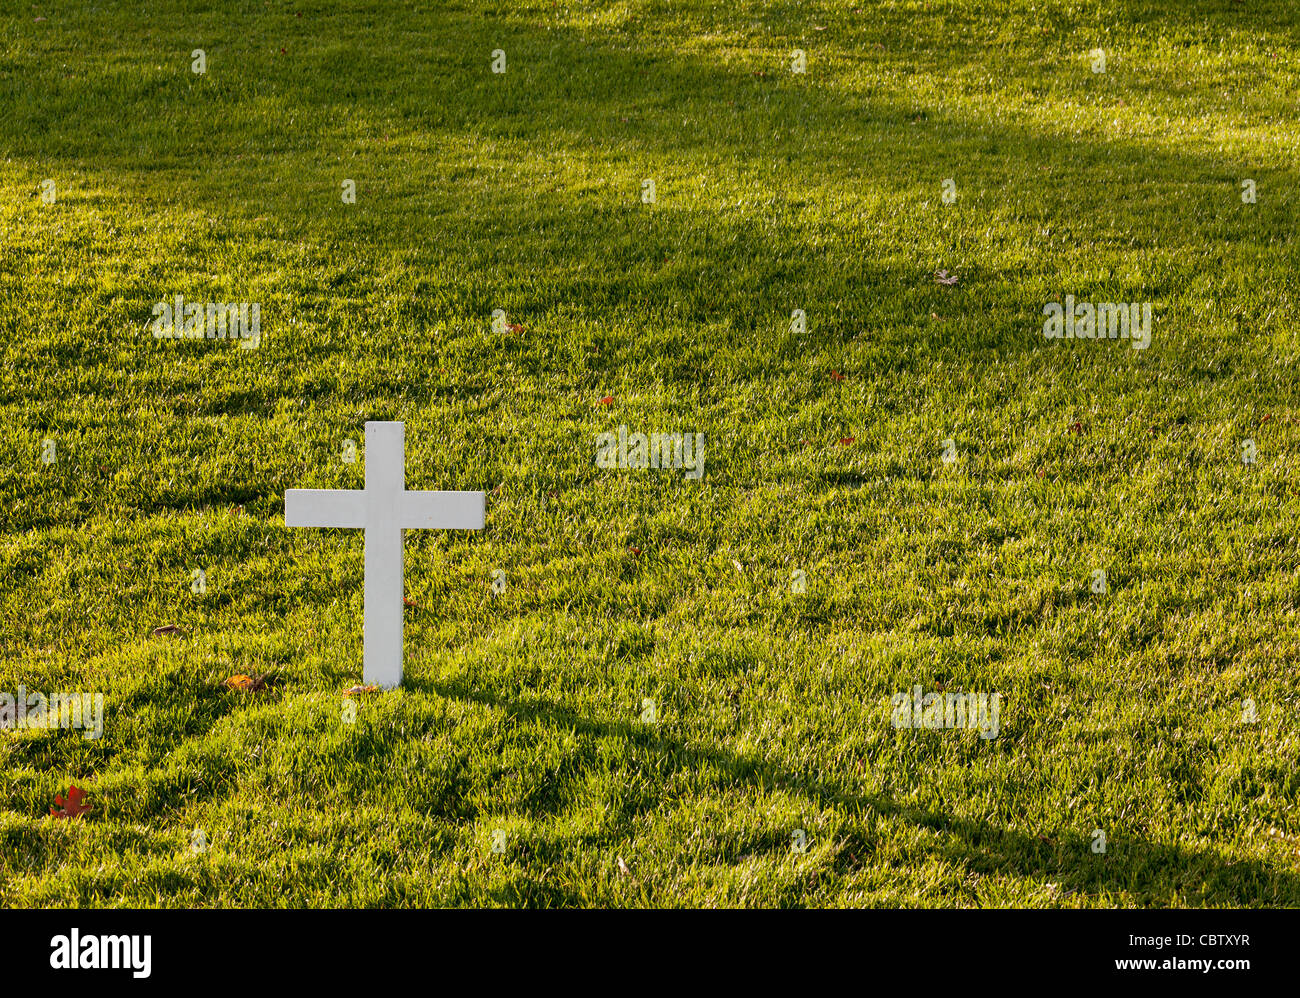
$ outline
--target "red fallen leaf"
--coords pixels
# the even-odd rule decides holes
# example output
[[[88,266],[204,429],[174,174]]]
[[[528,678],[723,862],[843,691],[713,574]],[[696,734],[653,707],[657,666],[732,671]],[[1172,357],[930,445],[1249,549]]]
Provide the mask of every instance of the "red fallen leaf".
[[[855,442],[855,438],[854,437],[846,437],[839,440],[839,445],[846,446]]]
[[[598,404],[603,405],[611,405],[614,401],[614,396],[605,396],[599,400]]]
[[[368,693],[377,692],[381,689],[376,685],[356,685],[343,692],[343,696],[348,697]]]
[[[1260,425],[1269,422],[1271,419],[1271,414],[1266,414],[1260,421]]]
[[[642,550],[638,547],[629,546],[628,551],[630,553],[634,556],[639,556]]]
[[[404,597],[403,599],[404,605],[414,608],[418,608],[418,604],[409,598]]]
[[[178,634],[182,633],[182,628],[177,625],[171,624],[158,627],[151,632],[151,636],[165,636]]]
[[[85,791],[75,785],[70,785],[66,799],[56,793],[55,802],[59,808],[50,807],[50,815],[57,818],[79,818],[86,813],[92,811],[93,807],[83,804],[87,795]]]
[[[286,54],[286,50],[283,48],[281,48],[280,51],[281,54]]]
[[[832,370],[830,376],[834,381],[839,382],[845,380],[845,376],[838,371]]]
[[[1071,432],[1080,433],[1080,435],[1083,431],[1083,427],[1081,422],[1077,421],[1072,424],[1070,428]]]
[[[507,328],[509,332],[520,334],[524,332],[524,326],[521,324],[508,324]]]

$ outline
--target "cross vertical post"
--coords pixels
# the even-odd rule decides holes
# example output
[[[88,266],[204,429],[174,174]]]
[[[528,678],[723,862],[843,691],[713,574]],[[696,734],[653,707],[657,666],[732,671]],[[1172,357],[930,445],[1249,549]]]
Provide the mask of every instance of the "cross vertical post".
[[[365,427],[365,471],[366,525],[364,543],[364,628],[363,673],[365,681],[387,689],[401,684],[403,655],[404,562],[401,517],[401,497],[404,490],[404,424],[399,422],[368,422]]]

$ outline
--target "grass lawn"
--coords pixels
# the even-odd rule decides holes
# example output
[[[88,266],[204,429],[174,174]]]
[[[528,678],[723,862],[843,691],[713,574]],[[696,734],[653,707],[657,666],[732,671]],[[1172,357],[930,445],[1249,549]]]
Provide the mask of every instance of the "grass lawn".
[[[1300,391],[1300,12],[1292,0],[1006,0],[340,3],[11,3],[0,28],[0,691],[102,693],[104,731],[0,730],[0,905],[135,906],[1255,906],[1300,905],[1300,617]],[[486,530],[406,533],[406,681],[399,691],[343,696],[361,680],[363,541],[358,531],[285,527],[286,488],[361,488],[366,420],[405,421],[407,488],[485,490]],[[154,303],[258,302],[259,345],[152,336]],[[999,695],[997,733],[894,726],[893,695],[914,691]],[[1151,303],[1150,342],[1045,337],[1045,304]],[[596,466],[598,435],[702,432],[704,472]],[[94,808],[77,821],[48,815],[72,783]],[[236,673],[270,680],[256,691],[225,684]]]

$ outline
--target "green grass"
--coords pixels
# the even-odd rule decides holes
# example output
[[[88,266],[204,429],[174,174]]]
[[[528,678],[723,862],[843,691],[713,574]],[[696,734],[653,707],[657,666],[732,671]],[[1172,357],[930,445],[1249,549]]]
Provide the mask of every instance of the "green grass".
[[[0,690],[102,691],[106,732],[0,731],[0,905],[809,905],[1300,905],[1297,478],[1300,147],[1300,14],[1291,0],[892,2],[462,3],[11,4],[0,30]],[[339,458],[371,418],[406,421],[408,488],[487,490],[485,531],[407,533],[406,685],[363,700],[349,725],[341,692],[361,679],[362,542],[357,532],[285,528],[287,487],[360,487],[364,467]],[[151,306],[174,297],[262,304],[261,347],[153,339]],[[1002,694],[999,736],[892,728],[890,695],[917,686]],[[1068,293],[1082,301],[1152,302],[1152,345],[1043,339],[1041,307]],[[705,476],[596,468],[595,437],[616,427],[705,434]],[[88,789],[94,812],[74,823],[47,817],[70,782]],[[233,673],[273,675],[269,689],[244,694],[222,684]],[[493,334],[494,307],[525,331]],[[793,48],[807,51],[807,74],[789,72]],[[192,49],[206,50],[207,75],[190,73]],[[1108,593],[1089,591],[1092,569],[1106,569]]]

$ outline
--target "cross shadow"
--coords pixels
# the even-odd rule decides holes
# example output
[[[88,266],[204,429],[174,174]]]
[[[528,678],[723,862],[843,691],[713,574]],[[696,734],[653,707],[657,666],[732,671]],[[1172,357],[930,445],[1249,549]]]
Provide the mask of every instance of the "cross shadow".
[[[595,739],[614,737],[651,751],[672,772],[687,770],[698,773],[717,766],[719,790],[740,782],[758,791],[798,792],[814,810],[836,809],[855,816],[877,815],[943,834],[941,843],[921,846],[933,856],[982,874],[1011,874],[1058,882],[1064,892],[1128,891],[1151,870],[1146,889],[1149,904],[1174,904],[1175,892],[1212,891],[1219,885],[1244,876],[1257,886],[1255,896],[1261,904],[1286,905],[1300,903],[1300,876],[1254,860],[1227,862],[1210,852],[1128,835],[1112,836],[1105,857],[1091,852],[1092,841],[1086,834],[1070,832],[1039,836],[934,810],[900,805],[885,795],[860,793],[834,776],[786,769],[762,757],[739,754],[715,745],[703,750],[664,733],[663,727],[625,722],[598,721],[535,698],[527,701],[512,699],[458,682],[433,682],[407,677],[406,685],[430,694],[485,706],[514,720],[533,723]],[[764,850],[778,854],[790,848],[789,828],[721,841],[716,856],[720,862],[733,862],[750,853]],[[869,834],[850,834],[837,844],[831,868],[845,875],[868,864],[875,844]],[[647,789],[623,816],[630,820],[655,811],[661,800]],[[548,799],[537,797],[528,801],[532,813],[560,813],[569,802],[553,795]],[[562,844],[550,849],[538,847],[540,857],[562,860]],[[594,846],[609,845],[597,835],[585,841]]]

